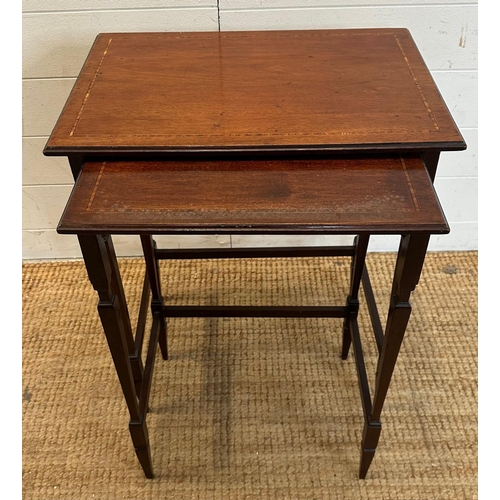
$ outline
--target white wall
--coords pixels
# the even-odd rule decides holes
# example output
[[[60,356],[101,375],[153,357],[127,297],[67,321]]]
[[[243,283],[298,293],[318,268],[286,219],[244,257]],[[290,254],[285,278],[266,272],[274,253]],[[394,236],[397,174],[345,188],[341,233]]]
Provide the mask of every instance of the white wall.
[[[451,235],[432,237],[431,250],[477,250],[478,213],[477,204],[477,79],[478,37],[477,2],[460,3],[453,0],[384,0],[380,2],[364,0],[23,0],[23,257],[27,259],[50,258],[72,258],[80,255],[75,236],[56,235],[55,229],[72,186],[72,179],[66,158],[43,157],[42,150],[69,93],[93,40],[100,31],[210,31],[223,30],[310,29],[371,27],[405,27],[409,28],[424,58],[468,145],[466,152],[443,153],[436,181],[436,188],[452,230]],[[313,238],[204,236],[161,239],[162,246],[222,246],[261,245],[342,242],[347,238],[317,237]],[[136,238],[114,237],[119,255],[137,255],[141,249]],[[370,250],[395,250],[396,238],[375,237]]]

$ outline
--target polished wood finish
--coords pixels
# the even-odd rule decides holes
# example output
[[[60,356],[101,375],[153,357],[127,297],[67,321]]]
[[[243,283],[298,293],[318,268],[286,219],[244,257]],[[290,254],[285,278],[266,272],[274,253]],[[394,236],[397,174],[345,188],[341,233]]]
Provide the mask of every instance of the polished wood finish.
[[[263,247],[221,248],[200,249],[196,248],[174,249],[157,249],[155,252],[156,259],[180,259],[184,260],[189,259],[221,259],[244,258],[281,258],[304,257],[337,257],[344,256],[353,257],[355,249],[354,245],[340,245],[335,247],[313,246],[315,247]]]
[[[348,308],[340,306],[201,306],[197,305],[195,306],[164,306],[164,312],[167,317],[252,317],[269,318],[274,317],[291,318],[295,317],[310,318],[344,318]]]
[[[351,272],[349,293],[346,302],[347,313],[344,319],[342,348],[341,355],[342,359],[346,359],[347,357],[352,338],[350,330],[351,318],[357,316],[359,308],[359,301],[358,296],[362,278],[363,272],[365,268],[365,262],[370,236],[369,234],[358,234],[355,239],[355,254],[351,262]]]
[[[134,152],[143,155],[157,153],[191,154],[195,153],[277,151],[310,152],[402,150],[465,150],[465,144],[408,30],[388,28],[339,30],[193,33],[105,33],[98,35],[44,151],[46,155],[104,153],[108,155]]]
[[[449,229],[432,186],[441,151],[466,149],[464,142],[408,30],[387,28],[383,29],[201,33],[106,33],[98,35],[43,153],[48,156],[67,156],[76,184],[57,231],[77,234],[91,283],[99,295],[98,310],[130,415],[129,428],[136,453],[147,478],[153,475],[146,417],[157,342],[167,358],[166,317],[180,316],[344,317],[342,357],[347,359],[351,345],[358,375],[364,419],[359,476],[364,479],[376,450],[382,427],[380,417],[411,310],[409,298],[419,279],[430,234],[447,233]],[[163,303],[158,259],[314,256],[350,256],[352,264],[348,298],[343,306],[174,306]],[[157,250],[152,235],[173,233],[308,234],[357,234],[355,245],[335,248]],[[135,338],[132,333],[125,295],[110,234],[140,234],[147,268]],[[385,330],[382,325],[364,261],[370,234],[401,234]],[[369,387],[357,321],[360,283],[362,282],[380,356],[373,391]],[[145,367],[141,359],[148,306],[154,316]]]
[[[164,360],[168,359],[167,336],[167,326],[163,310],[164,305],[161,290],[161,283],[159,265],[155,254],[156,250],[156,243],[150,235],[141,235],[141,240],[148,278],[150,283],[152,295],[151,308],[153,316],[159,314],[159,332],[158,337],[162,354]]]
[[[384,333],[380,318],[376,301],[373,291],[367,268],[365,266],[363,270],[362,279],[363,288],[367,307],[370,317],[372,328],[378,351],[381,352],[384,338]]]
[[[380,418],[402,342],[411,313],[410,297],[419,282],[430,237],[429,233],[418,235],[404,235],[401,240],[395,267],[390,303],[382,346],[377,366],[374,395],[369,411],[365,407],[365,423],[361,447],[361,456],[359,472],[359,478],[365,478],[372,460],[374,456],[382,428]],[[360,383],[363,387],[361,394],[365,395],[367,382],[360,378]],[[359,355],[355,355],[358,364],[360,364]],[[351,339],[355,342],[355,335]]]
[[[356,234],[360,233],[385,234],[420,232],[447,233],[449,229],[422,161],[418,156],[394,156],[378,158],[235,162],[97,162],[86,164],[76,183],[58,229],[60,233],[152,234],[159,233],[287,233]]]
[[[145,389],[143,385],[143,371],[141,368],[141,379],[138,387],[133,360],[130,351],[135,349],[135,344],[129,328],[128,314],[124,314],[121,304],[120,296],[122,292],[117,286],[117,280],[113,278],[116,257],[111,238],[106,236],[94,235],[78,235],[79,241],[90,282],[99,295],[98,310],[101,321],[130,416],[129,428],[136,453],[147,478],[153,477],[149,439],[146,425],[145,414],[140,408],[138,399]]]
[[[122,292],[109,296],[112,290],[120,290],[115,256],[108,236],[95,236],[100,233],[140,234],[150,287],[144,287],[143,298],[151,293],[151,310],[154,318],[143,379],[138,393],[139,403],[129,394],[133,359],[123,357],[123,347],[114,347],[118,371],[131,413],[130,430],[137,454],[147,477],[153,476],[145,419],[154,363],[156,345],[159,341],[164,360],[168,358],[166,317],[332,317],[344,319],[341,357],[346,360],[352,344],[358,377],[365,424],[362,438],[359,477],[364,479],[374,456],[382,428],[380,416],[411,310],[408,298],[418,282],[430,234],[449,231],[426,167],[419,155],[393,155],[380,157],[350,157],[335,159],[293,160],[166,162],[154,161],[132,162],[91,162],[83,166],[58,228],[60,233],[77,233],[83,245],[82,250],[87,255],[86,247],[102,238],[104,251],[86,260],[88,269],[101,268],[107,277],[97,289],[105,292],[106,307],[100,302],[99,310],[117,307],[114,317],[101,316],[112,340],[120,334],[132,346],[138,345],[124,325],[129,324],[128,315],[119,323]],[[337,250],[338,254],[352,256],[350,284],[345,306],[176,306],[164,304],[158,263],[160,258],[223,256],[224,252],[205,250],[169,251],[157,249],[151,234],[193,233],[206,231],[260,233],[264,231],[306,233],[357,234],[354,245]],[[365,264],[370,234],[404,234],[396,264],[385,334],[383,334]],[[360,286],[363,281],[380,357],[372,401],[357,322]],[[262,256],[263,251],[242,250],[225,252],[231,256]],[[282,248],[269,255],[283,256]],[[296,249],[291,254],[307,255]]]

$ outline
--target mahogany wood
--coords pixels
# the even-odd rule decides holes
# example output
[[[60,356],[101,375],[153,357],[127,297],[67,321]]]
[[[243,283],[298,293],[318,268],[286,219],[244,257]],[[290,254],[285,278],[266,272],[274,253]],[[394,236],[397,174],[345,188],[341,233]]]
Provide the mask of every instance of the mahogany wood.
[[[465,149],[465,144],[411,36],[405,28],[339,30],[200,33],[106,33],[98,35],[43,153],[47,156],[67,156],[76,184],[57,231],[78,234],[89,277],[99,296],[98,310],[131,417],[129,427],[134,447],[146,477],[153,477],[146,417],[156,338],[166,356],[166,316],[325,316],[345,318],[343,358],[352,341],[365,417],[359,475],[365,478],[381,433],[380,415],[411,309],[409,298],[421,272],[429,235],[450,231],[432,187],[441,151]],[[350,294],[344,307],[167,306],[162,302],[157,259],[303,256],[324,254],[353,256]],[[357,246],[332,249],[247,249],[175,251],[155,249],[152,233],[328,234],[358,234]],[[384,335],[364,261],[369,234],[403,234],[395,270],[386,330]],[[110,233],[141,234],[148,272],[143,292],[135,341]],[[380,354],[372,404],[357,324],[357,294],[361,278]],[[141,357],[146,305],[150,295],[154,321],[146,365],[143,369]]]
[[[141,358],[141,355],[144,338],[148,312],[150,304],[150,293],[151,293],[148,275],[146,271],[144,278],[138,317],[137,321],[135,337],[135,350],[137,357]]]
[[[365,478],[369,467],[374,456],[381,431],[381,425],[380,418],[402,342],[411,313],[410,296],[418,283],[423,266],[430,235],[404,235],[401,240],[395,267],[390,304],[381,351],[378,362],[373,400],[370,414],[365,424],[361,446],[361,457],[359,475],[361,479]]]
[[[372,410],[372,404],[371,395],[366,368],[359,329],[357,321],[357,312],[351,312],[347,319],[350,323],[349,330],[352,340],[354,357],[358,378],[358,382],[362,404],[365,422],[369,421]]]
[[[126,317],[120,307],[120,301],[117,295],[120,291],[115,290],[116,280],[112,278],[113,268],[116,263],[116,256],[113,249],[111,240],[103,236],[89,235],[79,235],[80,245],[90,281],[99,295],[98,311],[119,380],[130,415],[129,427],[134,446],[139,460],[147,477],[153,477],[149,440],[144,416],[139,406],[137,390],[138,386],[129,352],[128,328],[125,324]],[[141,379],[140,389],[142,392],[142,377]]]
[[[120,275],[112,242],[109,237],[104,240],[104,243],[110,256],[109,260],[111,271],[111,287],[119,304],[119,309],[121,313],[123,327],[125,330],[125,337],[129,354],[136,390],[136,395],[140,394],[143,375],[144,370],[141,357],[137,353],[131,326],[129,312],[122,281]]]
[[[465,149],[465,144],[407,28],[294,31],[174,33],[102,33],[98,35],[44,151],[48,155],[64,155],[78,153],[103,153],[136,152],[141,154],[246,151],[360,151],[424,149],[437,151]]]
[[[152,295],[151,308],[154,317],[157,312],[159,315],[159,332],[158,337],[162,354],[164,360],[168,359],[167,334],[167,327],[165,318],[163,314],[163,298],[161,290],[161,281],[158,261],[155,256],[155,246],[156,244],[150,235],[141,235],[141,240],[146,267],[147,272],[151,288]]]
[[[368,310],[370,317],[375,340],[376,342],[379,353],[381,352],[383,343],[384,333],[380,318],[368,271],[365,265],[363,270],[362,279],[363,289]]]
[[[352,337],[350,330],[351,317],[356,317],[359,309],[359,302],[358,295],[366,257],[370,236],[366,234],[360,235],[358,234],[355,239],[355,254],[351,261],[351,269],[349,293],[346,302],[346,307],[348,311],[343,324],[343,334],[341,358],[346,360]]]
[[[206,306],[194,305],[192,306],[164,306],[163,309],[166,317],[271,317],[286,317],[290,318],[294,317],[323,318],[344,318],[348,308],[340,306]]]
[[[419,155],[356,159],[308,160],[235,162],[99,162],[86,164],[77,181],[57,230],[61,233],[149,234],[198,233],[256,233],[271,232],[275,234],[315,233],[328,234],[390,234],[406,232],[448,233],[449,229],[424,166]]]
[[[161,328],[161,324],[164,319],[160,311],[153,312],[153,320],[149,342],[144,373],[144,381],[139,400],[139,408],[140,412],[144,417],[148,410],[148,404],[152,382],[154,366],[156,357],[156,348],[159,341],[159,337]]]
[[[311,247],[265,247],[243,248],[220,248],[200,249],[196,248],[176,249],[157,249],[155,253],[155,257],[160,260],[165,259],[221,259],[244,258],[281,258],[304,257],[326,257],[353,256],[355,247],[352,245],[341,245],[334,247],[315,246]]]

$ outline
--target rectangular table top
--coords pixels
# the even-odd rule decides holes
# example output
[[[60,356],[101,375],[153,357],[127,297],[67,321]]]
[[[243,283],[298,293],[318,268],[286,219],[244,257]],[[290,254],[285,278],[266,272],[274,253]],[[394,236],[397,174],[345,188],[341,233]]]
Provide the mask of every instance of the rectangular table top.
[[[465,143],[407,29],[369,29],[294,31],[175,33],[103,33],[98,35],[44,151],[46,155],[134,152],[143,155],[154,153],[190,154],[194,152],[305,151],[456,150],[465,149]]]
[[[57,230],[61,233],[131,234],[218,233],[245,234],[270,232],[274,234],[359,234],[448,233],[449,229],[424,164],[418,155],[408,156],[393,155],[388,157],[369,157],[305,160],[202,161],[166,162],[156,161],[90,162],[85,164],[77,180]]]

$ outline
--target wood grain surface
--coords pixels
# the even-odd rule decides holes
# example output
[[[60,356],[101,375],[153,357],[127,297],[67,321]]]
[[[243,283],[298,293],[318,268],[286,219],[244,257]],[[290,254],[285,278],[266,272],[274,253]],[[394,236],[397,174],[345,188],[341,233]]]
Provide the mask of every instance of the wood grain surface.
[[[417,156],[395,156],[381,158],[354,157],[332,160],[278,160],[178,162],[92,162],[85,165],[76,183],[58,228],[59,233],[166,234],[181,233],[221,233],[246,234],[271,232],[275,234],[303,234],[415,233],[422,232],[445,233],[449,231],[431,182],[421,159]]]
[[[354,29],[344,30],[184,33],[103,33],[97,37],[44,151],[45,155],[64,155],[78,153],[177,153],[243,151],[305,151],[456,150],[465,149],[465,144],[408,30],[404,29]]]

